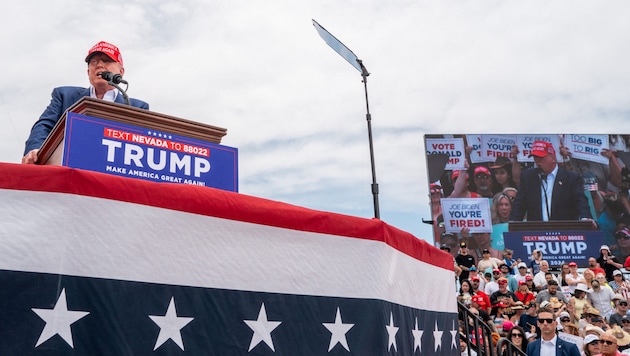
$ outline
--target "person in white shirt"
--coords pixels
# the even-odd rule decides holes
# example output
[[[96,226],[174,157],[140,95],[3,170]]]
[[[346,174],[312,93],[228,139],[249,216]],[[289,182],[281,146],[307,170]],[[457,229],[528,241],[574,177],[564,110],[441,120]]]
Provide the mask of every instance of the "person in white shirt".
[[[557,322],[551,309],[545,308],[541,308],[538,312],[537,324],[541,332],[541,338],[528,344],[527,349],[527,356],[549,356],[554,355],[579,356],[580,352],[576,345],[570,342],[560,339],[556,334]]]
[[[547,285],[546,274],[549,273],[549,265],[548,261],[544,260],[540,262],[540,270],[534,277],[534,284],[537,290],[539,291],[545,289],[546,289]],[[552,274],[552,279],[558,282],[558,280]]]
[[[526,281],[526,278],[528,274],[527,266],[524,262],[520,262],[519,264],[518,262],[517,269],[518,273],[514,276],[517,282],[517,283],[521,281]]]
[[[571,261],[569,264],[570,273],[565,275],[565,281],[568,286],[568,292],[572,294],[574,293],[576,286],[580,283],[586,284],[586,280],[585,280],[583,275],[577,272],[578,268],[577,263]]]
[[[614,297],[614,293],[611,288],[601,286],[599,280],[596,279],[591,282],[592,292],[587,295],[587,297],[593,307],[599,310],[600,314],[607,319],[608,319],[612,311],[612,301]]]

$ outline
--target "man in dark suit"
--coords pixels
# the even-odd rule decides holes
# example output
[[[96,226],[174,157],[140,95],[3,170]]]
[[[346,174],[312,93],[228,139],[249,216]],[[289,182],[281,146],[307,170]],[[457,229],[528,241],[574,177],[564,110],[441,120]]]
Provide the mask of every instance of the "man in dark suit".
[[[513,204],[510,216],[510,221],[522,221],[526,216],[528,221],[575,220],[592,220],[588,203],[584,194],[583,181],[579,175],[561,168],[557,165],[555,148],[549,143],[544,141],[535,141],[532,146],[532,152],[530,156],[534,157],[536,167],[528,169],[521,173],[520,184],[516,198]]]
[[[537,324],[540,329],[541,338],[529,343],[527,346],[526,352],[528,356],[547,356],[551,355],[570,356],[580,356],[580,352],[577,346],[570,342],[560,339],[556,334],[557,321],[552,310],[547,307],[539,309]]]
[[[109,43],[102,41],[95,45],[89,50],[85,60],[87,64],[87,73],[91,86],[87,88],[75,87],[58,87],[53,90],[51,102],[32,128],[30,135],[26,142],[24,156],[21,163],[36,163],[39,150],[42,144],[54,126],[68,108],[84,96],[97,98],[116,103],[124,103],[123,97],[115,87],[109,85],[107,80],[100,77],[101,72],[108,71],[114,74],[124,75],[124,68],[121,53],[117,47]],[[149,105],[143,101],[135,99],[130,99],[130,105],[138,108],[149,109]]]

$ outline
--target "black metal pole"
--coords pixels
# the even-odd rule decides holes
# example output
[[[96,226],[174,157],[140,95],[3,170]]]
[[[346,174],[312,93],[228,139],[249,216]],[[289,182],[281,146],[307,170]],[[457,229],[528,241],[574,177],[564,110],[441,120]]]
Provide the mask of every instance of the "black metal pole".
[[[374,217],[380,220],[380,213],[378,196],[379,192],[378,183],[377,184],[374,153],[372,133],[371,122],[371,116],[369,108],[369,104],[367,86],[367,77],[370,73],[366,69],[361,60],[357,59],[357,61],[361,67],[365,93],[366,107],[367,112],[366,115],[368,133],[370,156],[371,166],[372,180],[371,189],[373,197],[374,211]]]

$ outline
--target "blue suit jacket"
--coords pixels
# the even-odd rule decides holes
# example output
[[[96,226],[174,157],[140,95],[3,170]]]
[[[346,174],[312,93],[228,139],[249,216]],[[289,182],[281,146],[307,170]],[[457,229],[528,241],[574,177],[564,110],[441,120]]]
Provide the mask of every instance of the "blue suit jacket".
[[[65,111],[72,105],[82,98],[90,95],[90,88],[72,87],[65,86],[53,89],[51,102],[39,119],[33,126],[29,137],[26,142],[24,155],[34,149],[39,149],[46,138]],[[145,102],[137,99],[130,98],[130,105],[136,107],[144,109],[149,109],[149,105]],[[125,104],[122,95],[117,95],[114,102]]]
[[[578,348],[575,344],[557,338],[556,345],[556,355],[561,356],[581,356],[580,352]],[[539,338],[527,345],[526,354],[529,356],[540,356],[540,346],[541,342]]]
[[[552,199],[550,203],[551,209],[551,215],[549,220],[579,220],[582,218],[592,218],[590,212],[587,200],[584,194],[583,181],[581,177],[575,173],[571,172],[559,167],[553,188]],[[542,221],[541,181],[535,168],[531,168],[521,173],[520,186],[515,200],[513,204],[510,216],[510,221],[522,221],[526,215],[528,221]]]

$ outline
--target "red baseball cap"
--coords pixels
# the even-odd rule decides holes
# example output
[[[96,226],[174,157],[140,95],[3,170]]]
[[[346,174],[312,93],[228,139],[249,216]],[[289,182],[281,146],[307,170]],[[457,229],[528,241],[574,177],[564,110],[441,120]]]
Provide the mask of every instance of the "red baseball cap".
[[[577,263],[575,262],[571,262],[568,264],[570,266],[568,267],[577,266]]]
[[[534,156],[542,158],[542,157],[546,157],[547,155],[551,154],[555,155],[556,153],[551,143],[545,141],[539,140],[533,142],[531,154],[528,156],[530,157]]]
[[[487,167],[483,166],[477,166],[474,170],[474,175],[480,174],[491,175],[491,173],[489,169]]]
[[[102,53],[106,55],[115,61],[123,65],[123,61],[122,56],[119,49],[114,45],[104,41],[101,41],[93,46],[89,51],[85,59],[86,63],[88,63],[91,57],[96,53]]]

